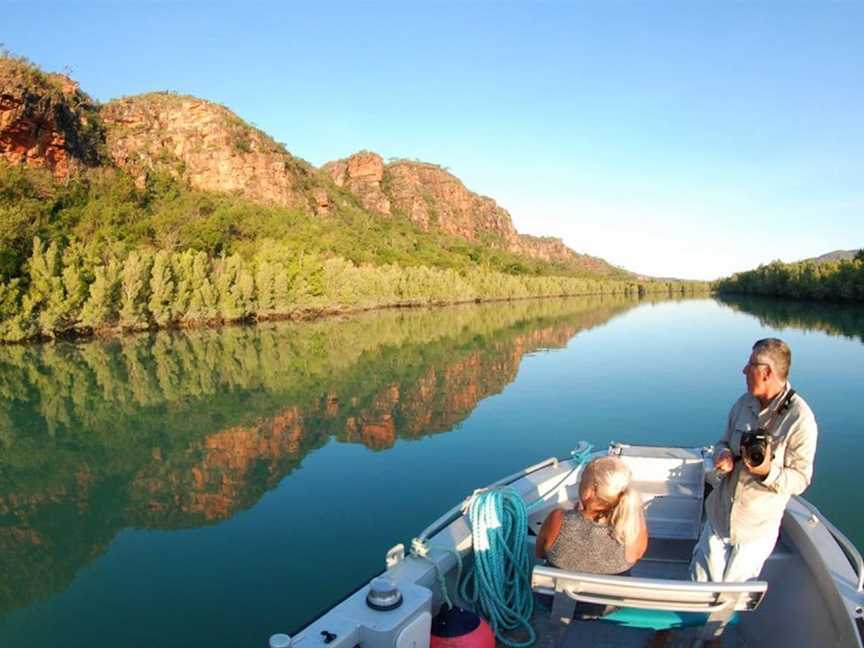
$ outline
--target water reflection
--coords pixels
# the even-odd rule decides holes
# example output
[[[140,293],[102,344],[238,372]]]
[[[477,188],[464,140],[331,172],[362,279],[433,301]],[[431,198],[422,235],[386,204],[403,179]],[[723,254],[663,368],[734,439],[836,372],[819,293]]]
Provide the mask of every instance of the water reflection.
[[[467,417],[480,400],[501,390],[514,379],[523,355],[539,349],[561,347],[579,332],[602,324],[640,302],[630,298],[599,297],[574,300],[523,301],[505,306],[468,306],[426,311],[388,311],[340,320],[230,328],[214,331],[165,332],[89,343],[0,348],[0,571],[0,615],[66,588],[78,570],[104,552],[118,531],[127,527],[170,529],[197,526],[224,519],[253,505],[311,452],[333,438],[375,449],[390,448],[398,438],[416,438],[448,430]]]
[[[819,331],[835,336],[842,336],[864,342],[864,309],[857,305],[841,304],[818,304],[818,308],[811,302],[791,301],[793,300],[727,295],[717,295],[717,301],[736,311],[756,316],[763,325],[781,329],[789,327],[806,331]]]

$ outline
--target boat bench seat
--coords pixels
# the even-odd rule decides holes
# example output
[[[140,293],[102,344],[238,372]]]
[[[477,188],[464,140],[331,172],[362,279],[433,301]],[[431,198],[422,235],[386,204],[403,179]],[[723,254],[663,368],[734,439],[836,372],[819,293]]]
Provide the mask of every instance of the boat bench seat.
[[[679,580],[639,578],[628,576],[612,576],[566,571],[547,566],[539,565],[534,567],[532,574],[532,590],[538,593],[553,596],[552,621],[562,625],[570,624],[578,601],[621,608],[623,613],[613,613],[606,620],[636,627],[669,628],[679,625],[704,625],[699,638],[710,639],[719,636],[735,614],[756,609],[767,591],[767,583],[763,581],[750,581],[742,583],[701,583]],[[667,612],[678,614],[660,615],[637,612],[641,610]]]

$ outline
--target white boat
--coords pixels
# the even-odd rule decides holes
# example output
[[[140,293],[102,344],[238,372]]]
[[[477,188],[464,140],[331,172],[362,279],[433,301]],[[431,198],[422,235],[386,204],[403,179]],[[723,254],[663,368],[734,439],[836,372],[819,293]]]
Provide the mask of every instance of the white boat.
[[[552,608],[536,605],[533,620],[538,646],[617,645],[644,645],[645,630],[597,621],[571,621],[576,601],[605,604],[626,609],[700,613],[705,622],[693,628],[672,631],[666,646],[690,645],[718,635],[723,646],[805,648],[816,647],[861,648],[864,631],[864,564],[856,547],[813,506],[801,497],[793,497],[786,508],[777,545],[762,571],[761,580],[742,583],[694,583],[687,579],[688,564],[702,521],[705,474],[711,467],[710,449],[612,444],[607,453],[620,456],[630,467],[636,487],[643,497],[649,534],[649,550],[626,577],[561,571],[541,564],[534,564],[530,584],[535,593],[554,596]],[[428,527],[416,538],[408,555],[401,544],[391,549],[386,555],[386,580],[367,584],[294,635],[273,634],[270,641],[272,648],[428,648],[432,620],[444,601],[443,586],[457,605],[467,605],[458,597],[456,551],[467,569],[473,559],[472,534],[461,503]],[[486,487],[510,486],[527,502],[534,502],[528,520],[528,542],[531,556],[537,529],[550,511],[576,502],[583,459],[546,460]]]

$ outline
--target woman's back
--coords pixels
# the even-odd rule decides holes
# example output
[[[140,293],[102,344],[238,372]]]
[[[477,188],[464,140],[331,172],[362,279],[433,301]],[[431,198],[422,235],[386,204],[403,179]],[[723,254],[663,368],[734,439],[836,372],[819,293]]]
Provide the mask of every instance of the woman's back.
[[[563,512],[560,531],[556,539],[546,551],[546,557],[550,564],[560,569],[603,574],[617,574],[628,570],[632,565],[625,559],[625,546],[613,536],[613,530],[610,525],[592,521],[577,510]]]

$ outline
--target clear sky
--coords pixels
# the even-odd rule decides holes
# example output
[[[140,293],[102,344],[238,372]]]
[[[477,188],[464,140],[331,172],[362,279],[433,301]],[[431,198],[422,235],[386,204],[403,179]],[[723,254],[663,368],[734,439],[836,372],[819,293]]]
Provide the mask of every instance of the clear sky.
[[[85,91],[101,101],[153,90],[170,90],[221,102],[280,141],[294,154],[317,165],[367,148],[387,157],[413,158],[445,165],[472,190],[493,197],[510,212],[520,232],[561,236],[570,247],[644,274],[710,279],[778,258],[787,262],[864,244],[864,2],[716,2],[712,1],[594,2],[402,2],[257,3],[49,2],[4,3],[0,16],[0,43],[51,71],[70,70]]]

